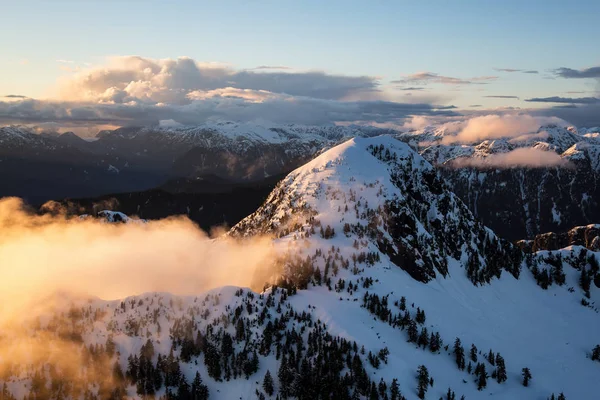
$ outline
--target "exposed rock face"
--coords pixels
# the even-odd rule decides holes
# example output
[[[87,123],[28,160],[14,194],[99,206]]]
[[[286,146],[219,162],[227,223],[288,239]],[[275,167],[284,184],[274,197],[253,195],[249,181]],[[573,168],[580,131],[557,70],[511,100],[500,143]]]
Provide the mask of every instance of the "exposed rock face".
[[[525,251],[530,252],[534,252],[542,250],[556,250],[570,246],[582,246],[593,251],[600,251],[600,224],[592,224],[585,226],[580,226],[573,228],[566,232],[557,233],[552,232],[536,235],[532,240],[520,240],[516,244]]]

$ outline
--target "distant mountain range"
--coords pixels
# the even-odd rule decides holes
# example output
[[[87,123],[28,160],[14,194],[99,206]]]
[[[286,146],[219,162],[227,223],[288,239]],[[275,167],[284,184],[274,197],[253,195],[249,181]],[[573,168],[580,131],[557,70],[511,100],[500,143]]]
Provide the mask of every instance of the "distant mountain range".
[[[172,179],[198,179],[210,174],[232,182],[260,180],[289,171],[309,160],[317,153],[349,137],[379,135],[392,131],[368,127],[342,127],[334,126],[318,127],[294,125],[276,126],[253,124],[217,123],[199,126],[175,128],[147,127],[131,127],[99,132],[94,140],[84,140],[70,132],[60,134],[37,134],[24,127],[0,127],[0,178],[5,183],[0,190],[0,196],[21,196],[34,203],[67,197],[86,197],[103,195],[109,193],[138,191],[158,186]]]
[[[56,134],[37,134],[25,128],[0,127],[0,178],[4,183],[0,189],[0,196],[15,195],[39,205],[50,199],[58,200],[84,198],[83,204],[93,204],[95,197],[105,201],[109,194],[115,194],[126,213],[143,214],[146,218],[162,217],[171,212],[187,214],[204,227],[211,223],[232,224],[253,210],[241,204],[243,196],[232,195],[225,187],[259,188],[250,198],[263,199],[279,177],[308,161],[325,150],[349,138],[390,135],[408,143],[439,170],[452,189],[481,221],[504,238],[515,241],[545,232],[563,232],[577,225],[600,222],[600,128],[580,129],[549,125],[518,137],[481,140],[468,143],[454,142],[454,133],[441,126],[406,132],[359,126],[325,126],[277,125],[223,122],[191,127],[131,127],[99,132],[95,140],[84,140],[72,133]],[[206,192],[226,194],[215,197]],[[518,159],[509,158],[520,151]],[[207,204],[221,204],[213,208]],[[249,205],[258,205],[254,200]]]
[[[512,240],[531,238],[537,234],[551,231],[558,232],[567,230],[576,225],[584,225],[600,221],[600,133],[600,129],[582,130],[549,125],[540,127],[538,131],[515,138],[504,138],[478,141],[470,143],[447,143],[453,135],[434,127],[397,135],[400,139],[412,144],[425,158],[437,167],[449,183],[451,188],[468,206],[482,222],[493,229],[502,237]],[[509,154],[518,155],[511,159]]]

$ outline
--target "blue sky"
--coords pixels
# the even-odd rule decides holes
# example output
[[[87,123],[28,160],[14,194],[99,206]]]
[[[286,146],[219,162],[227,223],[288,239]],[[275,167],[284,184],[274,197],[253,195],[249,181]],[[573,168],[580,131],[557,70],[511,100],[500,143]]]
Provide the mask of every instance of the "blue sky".
[[[410,97],[462,108],[475,104],[490,108],[506,106],[539,107],[548,104],[523,102],[526,97],[585,97],[596,96],[600,86],[597,79],[562,79],[552,72],[557,68],[584,69],[600,65],[598,18],[600,14],[600,1],[326,1],[75,1],[21,1],[3,1],[0,23],[2,34],[0,67],[4,73],[0,77],[0,94],[16,94],[34,97],[47,97],[59,78],[73,73],[67,71],[105,65],[108,56],[137,55],[157,59],[187,56],[199,62],[220,62],[239,70],[263,65],[292,67],[296,71],[319,70],[332,74],[379,77],[383,89],[391,93],[395,102]],[[427,88],[417,92],[400,91],[391,82],[419,72],[431,72],[446,77],[468,80],[474,77],[498,77],[480,85],[411,84],[405,86]],[[536,70],[537,74],[499,71],[494,68]],[[483,96],[516,96],[520,98],[496,98]]]

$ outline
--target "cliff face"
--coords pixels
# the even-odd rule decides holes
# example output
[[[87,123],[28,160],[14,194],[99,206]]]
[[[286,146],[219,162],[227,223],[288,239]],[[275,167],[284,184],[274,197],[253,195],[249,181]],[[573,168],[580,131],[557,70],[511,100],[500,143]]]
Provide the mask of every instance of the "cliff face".
[[[585,226],[577,226],[566,232],[557,233],[551,232],[536,235],[532,240],[521,240],[516,243],[521,249],[527,252],[534,252],[542,250],[557,250],[565,247],[578,245],[593,251],[600,251],[600,224],[592,224]]]

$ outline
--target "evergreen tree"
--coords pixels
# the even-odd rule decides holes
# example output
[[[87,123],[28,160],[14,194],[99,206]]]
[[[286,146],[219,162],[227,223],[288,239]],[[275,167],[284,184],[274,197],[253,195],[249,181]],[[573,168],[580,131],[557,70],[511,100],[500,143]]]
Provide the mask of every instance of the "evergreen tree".
[[[476,363],[478,359],[477,356],[477,347],[473,344],[472,344],[470,352],[470,357],[471,361],[475,362]]]
[[[506,381],[507,379],[507,375],[506,371],[505,362],[502,356],[498,353],[496,357],[496,363],[497,367],[496,374],[496,378],[498,383],[502,383]]]
[[[263,382],[263,386],[262,384],[263,389],[268,396],[272,396],[274,392],[274,384],[273,379],[269,370],[267,370]]]
[[[282,359],[278,373],[279,385],[279,391],[281,395],[284,399],[291,396],[293,387],[292,386],[294,379],[294,372],[288,364],[288,360],[284,353]]]
[[[179,383],[176,400],[191,400],[191,394],[190,387],[186,380],[184,376],[182,375]]]
[[[493,366],[495,365],[495,357],[493,352],[490,348],[487,358],[490,364]]]
[[[418,338],[418,333],[417,324],[413,321],[411,320],[409,323],[408,330],[409,342],[417,342]]]
[[[222,369],[221,368],[221,356],[218,351],[216,347],[211,343],[207,342],[205,346],[205,355],[204,362],[207,368],[208,375],[217,381],[221,380]]]
[[[429,374],[427,369],[424,365],[420,365],[418,369],[418,387],[417,385],[418,392],[418,396],[420,399],[424,399],[429,385]]]
[[[532,378],[531,372],[530,372],[529,368],[526,367],[522,369],[523,382],[522,380],[522,382],[523,386],[528,387],[529,385],[529,383]]]
[[[402,396],[398,382],[399,381],[395,378],[394,378],[390,386],[390,400],[400,400]]]
[[[201,377],[198,371],[197,371],[194,379],[192,383],[191,392],[191,400],[207,400],[209,397],[209,391],[207,386],[203,384]]]
[[[590,299],[590,289],[591,279],[585,267],[581,267],[581,272],[579,282],[581,287],[584,292],[586,297]]]
[[[591,359],[595,361],[600,361],[600,345],[596,345],[592,351]]]
[[[465,362],[464,349],[461,344],[460,338],[456,338],[454,345],[454,353],[457,366],[459,369],[464,370],[465,368]]]
[[[477,384],[478,390],[481,390],[487,386],[487,380],[488,376],[487,372],[485,368],[485,364],[481,363],[476,367],[477,368],[475,372],[478,378],[477,380]]]

